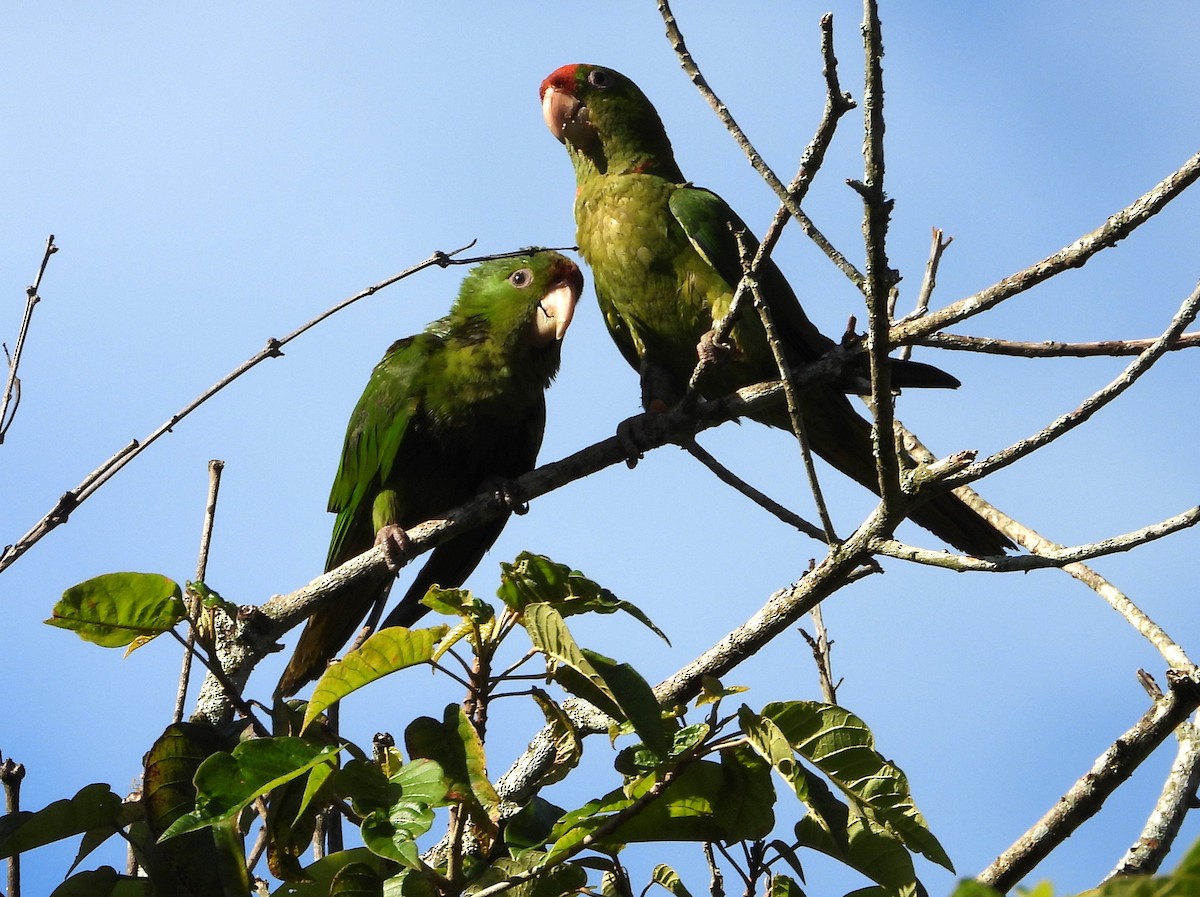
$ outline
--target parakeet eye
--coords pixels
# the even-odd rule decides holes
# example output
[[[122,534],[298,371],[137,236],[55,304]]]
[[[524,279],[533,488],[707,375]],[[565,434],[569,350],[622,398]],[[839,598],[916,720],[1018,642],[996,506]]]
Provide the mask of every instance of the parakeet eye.
[[[608,72],[601,69],[597,69],[590,72],[588,76],[588,81],[592,86],[602,90],[608,88],[611,84],[611,79]]]
[[[528,268],[522,268],[512,273],[508,278],[511,284],[518,288],[523,288],[528,286],[533,280],[533,272]]]

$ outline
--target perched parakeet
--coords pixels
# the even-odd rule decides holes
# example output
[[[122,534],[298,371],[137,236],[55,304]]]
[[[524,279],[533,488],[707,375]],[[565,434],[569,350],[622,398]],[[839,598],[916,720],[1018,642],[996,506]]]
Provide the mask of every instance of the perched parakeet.
[[[579,249],[591,269],[597,298],[608,328],[621,354],[640,374],[645,408],[674,404],[682,396],[697,361],[697,348],[729,309],[742,272],[739,231],[751,253],[758,244],[738,216],[718,195],[688,183],[677,166],[669,139],[654,107],[632,80],[608,68],[573,63],[557,69],[539,86],[543,115],[552,134],[565,145],[575,170],[577,188],[574,208]],[[855,411],[840,386],[816,385],[800,391],[799,406],[812,449],[833,466],[875,492],[879,489],[868,421]],[[778,379],[778,370],[758,316],[751,308],[736,324],[724,362],[711,367],[699,384],[701,394],[712,399],[749,384]],[[787,280],[770,260],[759,272],[760,291],[779,330],[787,362],[795,367],[816,360],[835,345],[809,321]],[[999,554],[1012,543],[956,497],[946,493],[915,509],[911,518],[957,548],[976,555]],[[894,386],[958,387],[958,380],[930,365],[894,360],[890,370]],[[757,418],[764,423],[790,429],[786,408],[778,407]]]
[[[350,418],[340,463],[327,506],[336,516],[325,570],[330,570],[379,543],[404,543],[404,529],[441,515],[487,489],[493,489],[533,468],[542,440],[545,421],[545,391],[559,369],[561,344],[583,286],[581,271],[571,260],[555,252],[545,251],[481,263],[469,272],[449,313],[418,334],[395,342],[375,369]],[[392,584],[388,573],[334,605],[321,608],[309,619],[275,693],[287,697],[321,673]],[[402,600],[383,625],[411,625],[427,610],[419,602],[433,583],[450,589],[463,583],[507,523],[507,514],[499,520],[467,531],[434,549]]]

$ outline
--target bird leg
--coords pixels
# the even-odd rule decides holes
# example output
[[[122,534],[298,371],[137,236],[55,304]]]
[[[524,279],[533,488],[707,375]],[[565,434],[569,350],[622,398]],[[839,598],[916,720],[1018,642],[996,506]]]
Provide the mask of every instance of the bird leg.
[[[385,559],[388,568],[393,574],[397,574],[404,563],[411,544],[408,536],[404,529],[394,524],[389,524],[380,528],[376,535],[374,545],[383,547]]]

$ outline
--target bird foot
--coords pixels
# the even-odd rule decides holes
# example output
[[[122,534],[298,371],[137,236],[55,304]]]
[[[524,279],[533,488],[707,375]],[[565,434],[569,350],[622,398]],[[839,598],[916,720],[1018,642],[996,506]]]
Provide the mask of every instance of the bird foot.
[[[377,532],[374,545],[383,547],[386,562],[389,570],[394,573],[398,573],[405,560],[405,556],[409,550],[411,543],[404,529],[392,524],[383,527]]]
[[[498,477],[492,477],[485,480],[482,491],[493,491],[496,499],[504,508],[518,516],[523,516],[529,512],[529,504],[521,498],[514,481],[506,478]]]
[[[714,331],[710,330],[702,335],[696,349],[698,359],[706,365],[725,363],[736,350],[736,346],[730,343],[718,341],[715,337]]]
[[[648,431],[647,415],[641,414],[621,421],[617,426],[615,434],[625,455],[626,464],[631,469],[635,468],[647,449],[655,442]],[[662,413],[668,410],[667,405],[660,400],[650,402],[647,409],[649,413]]]

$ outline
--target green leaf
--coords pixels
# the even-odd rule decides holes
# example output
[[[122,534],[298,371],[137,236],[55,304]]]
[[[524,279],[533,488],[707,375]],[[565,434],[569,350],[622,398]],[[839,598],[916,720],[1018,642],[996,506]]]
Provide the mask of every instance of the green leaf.
[[[977,881],[968,879],[961,881],[949,897],[1003,897],[1003,895],[998,891]]]
[[[766,893],[766,897],[804,897],[804,891],[795,880],[786,875],[776,874],[771,876],[770,883]]]
[[[73,631],[85,640],[106,647],[122,647],[136,642],[135,647],[172,628],[186,616],[180,586],[169,578],[156,574],[127,572],[100,575],[67,589],[54,607],[47,624]]]
[[[652,870],[651,883],[660,885],[675,897],[691,897],[690,893],[675,870],[671,867],[664,864],[659,864]]]
[[[580,866],[570,862],[547,869],[542,873],[505,891],[505,897],[562,897],[582,890],[587,884],[587,872]],[[469,894],[511,877],[547,866],[547,856],[534,850],[514,858],[502,858],[496,861],[477,879],[472,882],[465,893]]]
[[[875,750],[873,736],[863,721],[842,707],[815,702],[794,701],[771,704],[764,708],[762,716],[772,721],[798,754],[816,766],[857,806],[863,815],[894,834],[909,848],[951,871],[953,865],[915,805],[905,774]]]
[[[307,880],[282,884],[273,892],[276,897],[328,897],[335,878],[342,869],[352,865],[364,865],[373,870],[379,880],[392,873],[395,867],[370,852],[365,848],[353,848],[331,854],[303,868]]]
[[[511,564],[501,563],[501,585],[496,593],[506,605],[517,612],[523,612],[528,605],[536,603],[550,603],[563,617],[586,612],[609,614],[622,610],[641,622],[669,644],[669,640],[638,607],[620,599],[579,572],[554,562],[545,556],[522,552]]]
[[[588,701],[620,722],[629,722],[642,740],[660,756],[666,756],[669,746],[666,724],[651,687],[633,668],[578,646],[568,630],[560,613],[548,603],[529,604],[524,610],[523,623],[535,648],[548,657],[552,677],[570,692]]]
[[[375,854],[414,869],[423,868],[414,840],[430,829],[434,820],[433,808],[445,805],[448,791],[446,777],[438,763],[425,759],[416,759],[404,765],[390,778],[388,788],[389,804],[367,813],[361,826],[364,844]]]
[[[421,717],[413,721],[405,730],[405,741],[409,754],[414,758],[424,758],[436,761],[441,767],[451,791],[456,793],[475,823],[493,838],[498,835],[498,808],[501,800],[487,777],[484,747],[476,731],[459,704],[451,704],[445,708],[443,722],[427,717]]]
[[[333,876],[328,893],[329,897],[383,897],[383,884],[378,874],[370,865],[360,862],[352,862],[343,867]]]
[[[82,872],[70,877],[51,892],[50,897],[152,897],[154,890],[151,879],[121,875],[109,866],[104,866],[98,869]]]
[[[536,687],[531,690],[531,696],[541,709],[550,729],[550,738],[554,748],[554,757],[551,763],[547,765],[547,770],[534,784],[538,787],[544,787],[562,780],[578,765],[582,757],[583,743],[576,728],[562,709],[546,692]]]
[[[533,849],[543,849],[554,827],[565,813],[563,809],[538,796],[534,797],[514,815],[508,818],[504,827],[504,841],[514,855]]]
[[[433,627],[411,630],[401,627],[388,628],[374,633],[356,650],[349,652],[340,663],[332,664],[319,679],[306,709],[302,730],[324,711],[354,691],[398,670],[429,661],[433,656],[436,643],[447,633],[448,627],[441,625]]]
[[[769,766],[748,749],[741,745],[722,751],[720,763],[704,760],[688,761],[656,797],[642,805],[599,843],[612,846],[635,842],[674,841],[739,841],[765,838],[774,824],[773,806],[775,798]],[[633,786],[617,790],[564,816],[552,834],[555,840],[548,856],[551,862],[562,858],[585,838],[612,821],[613,817],[629,809],[661,781],[662,770],[637,779]]]
[[[1087,891],[1078,897],[1194,897],[1200,893],[1200,841],[1197,841],[1172,873],[1165,876],[1135,875],[1123,876],[1110,880],[1097,889]],[[1044,885],[1048,892],[1050,886]],[[1049,893],[1044,897],[1053,897]]]
[[[96,783],[81,788],[73,798],[55,801],[37,812],[23,811],[0,817],[0,859],[4,859],[57,841],[103,827],[115,828],[122,815],[122,799],[110,790],[108,785]]]
[[[197,810],[178,818],[160,838],[164,840],[232,818],[257,797],[308,772],[312,768],[323,763],[333,764],[341,748],[337,746],[315,746],[297,737],[279,737],[255,739],[241,743],[231,753],[217,752],[203,762],[196,772]]]

